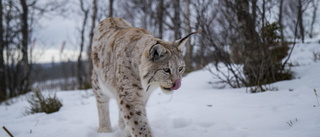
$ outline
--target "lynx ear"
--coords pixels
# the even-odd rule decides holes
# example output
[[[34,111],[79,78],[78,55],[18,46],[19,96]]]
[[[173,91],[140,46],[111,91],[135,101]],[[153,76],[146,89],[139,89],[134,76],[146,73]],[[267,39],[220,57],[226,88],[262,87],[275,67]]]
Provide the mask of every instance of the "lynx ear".
[[[199,31],[193,32],[189,34],[183,38],[176,41],[175,40],[175,45],[181,50],[188,40],[190,36],[197,33],[202,32],[200,29]]]
[[[149,56],[152,61],[156,61],[161,60],[165,58],[165,54],[167,53],[166,49],[161,45],[159,44],[155,44],[157,45],[153,45],[150,49],[149,52]]]

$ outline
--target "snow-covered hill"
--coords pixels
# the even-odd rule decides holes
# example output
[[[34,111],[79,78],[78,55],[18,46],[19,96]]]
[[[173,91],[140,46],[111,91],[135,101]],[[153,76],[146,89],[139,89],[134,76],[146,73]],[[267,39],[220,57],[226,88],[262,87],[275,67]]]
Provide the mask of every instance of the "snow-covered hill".
[[[262,93],[251,94],[247,93],[245,88],[237,89],[214,89],[208,82],[212,80],[211,74],[205,70],[201,70],[190,74],[183,79],[182,88],[177,91],[172,95],[165,95],[159,90],[152,94],[147,105],[148,117],[153,131],[156,137],[320,137],[320,108],[314,93],[315,88],[320,96],[320,61],[316,62],[312,61],[313,52],[320,52],[320,44],[314,42],[307,44],[297,44],[290,61],[297,66],[291,68],[295,73],[296,79],[287,81],[277,82],[269,86],[279,91],[270,91]],[[63,102],[63,106],[60,111],[52,114],[46,114],[42,113],[25,116],[23,114],[28,104],[24,96],[16,99],[14,104],[7,106],[3,104],[0,107],[0,126],[6,126],[15,137],[120,137],[121,134],[118,125],[118,112],[115,100],[111,101],[111,116],[114,133],[100,134],[96,132],[98,127],[98,117],[95,99],[90,90],[86,91],[58,91],[57,95]],[[0,137],[6,137],[8,136],[2,128],[0,131]]]

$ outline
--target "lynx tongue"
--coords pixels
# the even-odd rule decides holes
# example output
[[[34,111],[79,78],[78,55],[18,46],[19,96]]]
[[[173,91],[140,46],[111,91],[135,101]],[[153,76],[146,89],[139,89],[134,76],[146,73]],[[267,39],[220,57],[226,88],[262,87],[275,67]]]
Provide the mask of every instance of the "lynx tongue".
[[[174,83],[174,86],[170,89],[175,90],[176,90],[180,88],[181,86],[181,79],[177,79]]]

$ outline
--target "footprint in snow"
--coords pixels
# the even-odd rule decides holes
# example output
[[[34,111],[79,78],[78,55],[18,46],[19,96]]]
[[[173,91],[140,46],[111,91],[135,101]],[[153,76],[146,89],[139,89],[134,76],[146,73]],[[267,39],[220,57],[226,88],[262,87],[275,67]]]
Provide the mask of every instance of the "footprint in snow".
[[[202,127],[210,127],[214,125],[214,123],[206,122],[199,122],[196,124]]]
[[[182,128],[187,126],[190,125],[190,120],[189,120],[185,118],[177,118],[173,119],[173,127],[176,128]]]

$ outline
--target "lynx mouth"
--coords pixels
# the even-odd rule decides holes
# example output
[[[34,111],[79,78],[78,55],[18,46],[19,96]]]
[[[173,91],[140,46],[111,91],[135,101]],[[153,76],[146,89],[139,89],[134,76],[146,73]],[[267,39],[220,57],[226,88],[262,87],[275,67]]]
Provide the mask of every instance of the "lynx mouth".
[[[172,87],[170,88],[164,87],[160,87],[163,89],[167,91],[178,90],[181,86],[181,79],[179,79],[174,82]]]
[[[171,91],[172,89],[173,88],[168,88],[162,87],[164,90]]]

